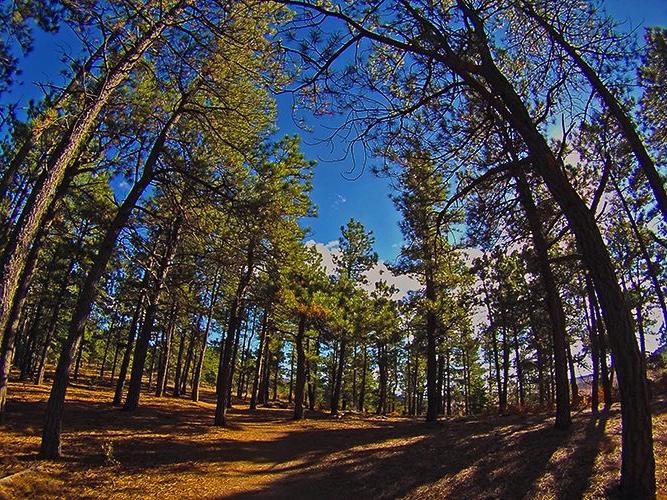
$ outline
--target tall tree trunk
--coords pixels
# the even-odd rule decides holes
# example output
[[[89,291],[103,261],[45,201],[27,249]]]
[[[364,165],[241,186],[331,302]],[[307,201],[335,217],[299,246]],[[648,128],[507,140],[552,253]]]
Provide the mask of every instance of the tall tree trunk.
[[[164,251],[152,284],[146,296],[147,300],[146,310],[142,327],[137,338],[128,388],[128,393],[122,409],[132,411],[137,408],[140,400],[141,386],[145,363],[156,317],[158,312],[160,295],[171,266],[177,247],[183,218],[180,214],[176,219],[172,221],[167,229]]]
[[[113,403],[114,406],[121,406],[127,372],[134,345],[136,332],[139,328],[145,297],[146,291],[149,281],[149,273],[145,272],[142,282],[139,298],[136,305],[128,332],[126,344],[122,359],[118,377],[115,388]]]
[[[290,352],[290,375],[289,379],[288,400],[288,404],[292,404],[292,400],[294,381],[295,348],[292,348]]]
[[[187,388],[188,378],[190,375],[191,365],[194,365],[195,359],[195,350],[197,347],[196,336],[193,332],[193,334],[189,340],[187,352],[183,369],[183,374],[181,380],[180,394],[185,394]],[[191,389],[193,388],[194,376],[194,372],[191,377]]]
[[[363,357],[361,379],[360,387],[359,392],[359,402],[358,409],[361,413],[365,411],[366,387],[366,382],[368,366],[368,358],[367,345],[362,345],[363,353]]]
[[[115,327],[115,317],[111,323],[105,339],[105,348],[104,348],[102,360],[100,368],[100,372],[99,376],[101,382],[104,378],[104,373],[106,370],[106,363],[111,342],[114,335]]]
[[[194,369],[192,384],[191,399],[193,401],[199,401],[201,377],[202,373],[208,341],[208,337],[213,317],[213,308],[216,302],[220,284],[217,271],[216,273],[212,287],[211,296],[207,311],[207,318],[204,330],[202,334],[201,347],[197,356],[197,360]]]
[[[330,412],[332,416],[337,416],[339,412],[339,404],[341,395],[346,351],[346,345],[347,341],[345,332],[341,332],[341,336],[338,353],[338,360],[336,365],[336,369],[334,385],[332,393],[331,406]]]
[[[386,352],[386,347],[384,343],[378,342],[377,346],[378,358],[378,371],[379,375],[378,384],[378,403],[376,411],[376,415],[385,415],[387,411],[388,374],[388,362]]]
[[[247,288],[251,281],[255,257],[255,246],[253,240],[248,244],[245,267],[245,271],[239,280],[236,292],[233,298],[230,307],[228,326],[224,344],[221,348],[216,387],[216,406],[214,424],[218,426],[226,426],[226,415],[232,380],[232,355],[236,334],[240,326],[241,318],[241,304]]]
[[[14,354],[17,335],[21,317],[32,281],[34,270],[45,238],[51,223],[55,217],[60,202],[64,197],[73,179],[76,168],[74,166],[67,174],[55,195],[53,204],[49,208],[42,223],[35,236],[35,240],[28,253],[23,271],[17,285],[17,293],[11,310],[8,319],[4,333],[0,339],[0,422],[4,419],[9,376]],[[58,255],[56,251],[47,268],[47,285],[55,266]],[[84,231],[80,231],[75,248],[79,249],[83,243],[83,235]],[[71,258],[66,278],[68,278],[75,261]],[[52,321],[49,326],[49,333],[55,326],[55,318],[52,317]],[[58,297],[62,297],[67,290],[61,286]],[[50,340],[48,334],[45,339],[47,347]],[[46,294],[46,289],[41,291]]]
[[[437,340],[436,335],[437,321],[435,313],[433,309],[436,298],[435,284],[432,276],[427,272],[425,295],[428,302],[426,316],[427,368],[426,372],[427,378],[427,409],[426,422],[436,422],[438,413],[437,362]]]
[[[174,386],[172,394],[175,397],[179,397],[181,393],[182,378],[188,378],[183,376],[183,358],[188,332],[185,328],[181,333],[178,347],[174,380]],[[198,331],[202,316],[200,312],[194,324],[194,332]]]
[[[549,316],[553,343],[556,397],[556,417],[554,426],[558,429],[567,429],[571,426],[570,404],[568,391],[566,351],[567,342],[564,310],[557,283],[549,262],[548,245],[542,229],[543,224],[529,186],[524,172],[518,169],[514,176],[520,201],[526,215],[529,225],[538,262],[538,267],[541,281],[545,291],[545,307]]]
[[[617,278],[613,263],[593,214],[571,184],[560,162],[551,149],[516,90],[498,67],[488,46],[484,23],[478,12],[472,9],[465,0],[460,0],[457,5],[469,23],[478,41],[479,59],[474,76],[461,67],[462,60],[454,54],[448,54],[444,63],[454,70],[471,89],[490,106],[520,134],[531,156],[533,169],[542,179],[566,218],[574,234],[584,262],[589,270],[596,289],[615,358],[617,376],[621,398],[622,438],[621,490],[647,496],[655,496],[655,462],[653,453],[652,421],[645,373],[635,336],[632,319]]]
[[[622,428],[622,450],[621,487],[623,491],[634,492],[647,496],[655,496],[655,462],[653,454],[652,422],[645,371],[641,359],[629,310],[619,284],[612,261],[594,217],[585,203],[571,185],[560,163],[551,150],[545,138],[540,133],[518,94],[496,66],[490,53],[486,52],[483,57],[481,72],[491,88],[485,98],[520,133],[534,160],[533,168],[543,179],[547,187],[562,210],[575,236],[585,263],[591,274],[600,302],[611,345],[614,353],[621,400]],[[479,28],[481,21],[479,16],[473,15],[470,20]]]
[[[512,324],[513,338],[513,344],[515,356],[515,367],[517,379],[518,393],[519,396],[518,401],[520,406],[523,407],[525,403],[524,382],[523,371],[521,362],[519,340],[518,335],[518,331],[515,323]]]
[[[445,382],[446,400],[446,415],[451,418],[452,414],[452,398],[451,375],[451,354],[450,349],[448,346],[445,353],[446,369],[445,374],[446,378]],[[497,348],[496,350],[496,363],[498,382],[499,398],[500,396],[501,387],[500,380],[500,371],[498,363]]]
[[[114,333],[114,353],[111,368],[110,381],[109,385],[113,388],[113,382],[115,377],[120,346],[120,328]]]
[[[134,185],[121,205],[104,235],[90,269],[80,290],[72,316],[68,332],[68,336],[63,346],[56,370],[54,382],[47,405],[45,422],[42,434],[41,455],[46,458],[54,458],[60,456],[61,450],[60,438],[65,399],[69,378],[69,371],[74,355],[77,351],[82,338],[86,322],[97,294],[97,286],[113,253],[117,239],[128,220],[134,207],[153,177],[154,167],[170,131],[180,116],[180,106],[179,111],[172,114],[155,141],[144,165],[142,175]]]
[[[250,401],[250,410],[256,410],[258,399],[258,394],[260,387],[260,378],[262,373],[265,360],[265,355],[268,325],[270,310],[270,305],[267,305],[264,311],[260,333],[259,343],[253,379]]]
[[[35,187],[8,239],[0,263],[0,331],[4,331],[16,295],[19,278],[25,266],[28,250],[45,218],[59,186],[62,184],[67,168],[78,155],[82,145],[92,129],[99,114],[105,106],[114,92],[126,79],[142,58],[144,53],[159,37],[168,24],[172,23],[185,4],[182,0],[163,15],[124,52],[113,66],[98,81],[94,94],[82,108],[51,154],[45,170],[46,174],[40,185]],[[55,422],[53,417],[47,417],[47,423],[52,429],[44,436],[53,443],[43,446],[42,453],[46,456],[59,456],[59,444],[53,438],[59,431],[60,421]],[[66,383],[58,382],[56,389],[55,399],[47,411],[54,413],[55,420],[59,420],[59,401],[66,391]],[[66,341],[64,351],[70,350],[70,344],[78,344],[79,340],[74,342]]]
[[[70,97],[90,71],[94,64],[117,37],[121,30],[118,30],[109,34],[88,57],[76,72],[66,86],[55,99],[50,102],[48,107],[41,116],[35,119],[23,142],[4,171],[0,183],[0,205],[4,201],[7,192],[20,168],[25,162],[33,148],[50,126],[54,115],[46,111],[57,111],[66,99]]]
[[[178,313],[178,303],[176,300],[172,305],[171,312],[166,330],[164,333],[158,366],[156,389],[155,393],[156,397],[161,397],[166,389],[171,351],[172,340],[176,325]]]
[[[76,356],[75,366],[74,371],[72,376],[72,380],[76,382],[79,378],[83,352],[86,340],[85,333],[82,337]]]
[[[568,342],[567,349],[567,354],[570,376],[571,398],[572,404],[575,408],[578,407],[579,401],[579,394],[574,362],[570,346]]]
[[[37,247],[31,248],[27,266],[24,270],[20,285],[20,290],[4,334],[0,343],[0,422],[4,421],[6,401],[10,374],[14,356],[17,335],[19,331],[21,317],[21,313],[25,303],[32,279],[33,272],[37,261],[39,242],[36,242]],[[57,261],[57,253],[55,253],[48,267],[46,279],[43,287],[41,291],[42,295],[36,313],[36,321],[41,315],[45,294]],[[35,337],[38,329],[34,328]]]
[[[278,396],[278,383],[280,371],[280,360],[278,353],[277,351],[275,358],[274,376],[273,383],[273,389],[272,400],[277,402]]]
[[[304,346],[306,327],[306,315],[301,315],[299,319],[298,330],[295,340],[296,350],[296,379],[294,403],[294,419],[299,420],[303,418],[303,405],[305,388],[306,376],[305,367],[306,369],[306,353]]]
[[[508,389],[509,378],[510,358],[510,347],[507,332],[507,324],[504,320],[504,324],[502,327],[502,335],[501,339],[502,345],[502,363],[503,367],[502,374],[502,384],[501,401],[500,405],[503,409],[502,413],[507,413]]]
[[[445,362],[443,353],[439,353],[437,357],[437,400],[438,416],[444,413],[443,399],[444,383],[444,378]]]
[[[239,309],[239,320],[234,341],[231,359],[230,362],[230,370],[228,391],[227,404],[227,408],[230,409],[233,407],[232,394],[233,382],[236,369],[238,349],[239,348],[241,332],[246,330],[248,321],[247,318],[243,319],[246,314],[246,312],[243,307],[243,303],[241,300],[241,305]]]

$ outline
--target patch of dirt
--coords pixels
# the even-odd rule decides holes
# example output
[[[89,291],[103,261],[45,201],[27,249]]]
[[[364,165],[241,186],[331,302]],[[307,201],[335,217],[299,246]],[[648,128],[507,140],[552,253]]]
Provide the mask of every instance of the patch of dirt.
[[[0,427],[0,479],[0,498],[208,498],[420,498],[597,498],[611,495],[619,475],[620,415],[616,407],[607,415],[594,420],[586,410],[575,415],[572,431],[554,431],[551,418],[540,414],[446,420],[430,425],[413,419],[360,417],[330,419],[318,412],[299,422],[291,421],[291,410],[277,407],[250,412],[242,402],[229,412],[230,427],[213,427],[213,394],[205,390],[202,402],[142,395],[140,409],[131,413],[110,406],[113,394],[109,387],[80,385],[69,388],[63,432],[64,458],[58,461],[37,460],[42,419],[49,388],[12,382],[6,424]],[[654,429],[659,491],[667,496],[667,402],[657,400],[654,413]]]

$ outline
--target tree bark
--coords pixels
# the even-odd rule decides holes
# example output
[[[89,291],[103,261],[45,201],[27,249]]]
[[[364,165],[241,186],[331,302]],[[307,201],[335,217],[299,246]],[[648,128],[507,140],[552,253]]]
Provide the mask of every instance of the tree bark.
[[[60,438],[65,397],[69,380],[69,371],[73,357],[77,351],[82,338],[86,322],[97,294],[97,286],[114,251],[117,239],[130,217],[131,213],[137,202],[152,179],[155,165],[170,131],[180,115],[180,111],[172,114],[155,141],[147,159],[141,176],[134,185],[121,205],[104,235],[90,269],[80,290],[71,320],[66,341],[63,345],[49,399],[47,404],[46,417],[42,435],[41,455],[46,458],[55,458],[60,456],[61,450]]]
[[[524,172],[518,170],[515,175],[516,186],[520,202],[526,215],[531,232],[537,259],[540,278],[545,291],[545,307],[549,316],[553,343],[556,396],[556,417],[554,426],[558,429],[567,429],[571,426],[570,403],[568,391],[566,351],[567,339],[566,334],[565,315],[562,302],[555,277],[549,263],[548,245],[542,229],[543,225]]]
[[[128,393],[122,409],[133,412],[138,406],[140,397],[142,380],[149,344],[153,331],[154,325],[158,310],[160,295],[171,266],[172,261],[176,251],[180,234],[180,229],[183,221],[182,214],[174,219],[167,230],[164,252],[160,260],[159,266],[151,287],[147,294],[147,303],[145,315],[142,327],[137,338],[128,388]]]
[[[219,272],[216,272],[212,286],[211,296],[208,307],[206,324],[202,336],[202,344],[194,369],[192,384],[191,400],[195,402],[199,400],[200,383],[205,357],[210,329],[213,317],[213,308],[216,302],[220,286]]]
[[[265,346],[267,339],[267,335],[270,306],[268,304],[264,311],[260,333],[259,343],[252,385],[250,401],[250,410],[255,410],[258,402],[258,394],[260,387],[260,378],[263,371],[265,356]]]
[[[240,326],[241,318],[241,304],[247,288],[251,280],[254,266],[255,254],[255,246],[253,240],[248,243],[245,267],[245,271],[239,280],[236,292],[233,298],[230,307],[229,320],[224,345],[221,345],[220,356],[216,386],[216,408],[215,412],[214,425],[219,426],[226,426],[226,414],[229,401],[229,395],[231,387],[232,365],[232,355],[236,334]]]
[[[149,281],[149,273],[145,272],[141,287],[139,298],[134,311],[130,326],[129,327],[127,340],[116,384],[113,402],[113,406],[121,406],[125,383],[130,360],[132,353],[137,329],[139,328],[145,297],[146,291]]]
[[[178,303],[174,302],[172,305],[171,312],[167,327],[164,333],[158,365],[158,370],[155,397],[161,397],[164,393],[166,388],[171,350],[172,340],[176,325],[178,313]]]
[[[337,416],[339,412],[339,405],[342,387],[347,339],[346,338],[345,332],[341,332],[341,338],[339,346],[338,359],[336,367],[335,378],[332,394],[330,415]]]
[[[303,409],[306,375],[305,371],[306,365],[306,354],[304,346],[306,327],[306,315],[301,315],[299,319],[298,330],[295,340],[296,350],[296,379],[294,401],[294,420],[299,420],[303,418]]]
[[[433,277],[427,272],[426,287],[426,298],[428,302],[426,316],[427,366],[427,409],[426,422],[436,422],[438,413],[437,380],[437,340],[436,336],[437,320],[433,309],[436,298],[435,286]]]

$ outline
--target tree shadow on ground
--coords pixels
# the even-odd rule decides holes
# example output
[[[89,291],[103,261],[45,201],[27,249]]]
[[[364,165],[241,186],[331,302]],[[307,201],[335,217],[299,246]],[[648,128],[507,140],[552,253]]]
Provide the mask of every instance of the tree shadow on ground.
[[[342,497],[383,498],[402,497],[511,498],[529,497],[540,491],[540,483],[547,474],[556,486],[551,492],[558,498],[579,498],[589,489],[599,453],[614,445],[607,429],[607,418],[617,417],[616,410],[595,420],[587,412],[576,416],[571,432],[556,431],[544,415],[493,417],[445,421],[430,425],[410,419],[326,421],[321,413],[313,420],[293,422],[290,409],[257,409],[235,408],[230,413],[231,428],[213,428],[211,404],[147,397],[135,413],[112,408],[99,394],[93,401],[80,389],[67,404],[64,466],[61,476],[66,482],[73,477],[91,487],[107,488],[104,482],[114,477],[150,477],[150,486],[172,492],[181,472],[215,482],[208,491],[222,498],[338,498]],[[12,410],[22,417],[10,430],[17,435],[33,433],[40,428],[44,401],[12,400]],[[124,495],[141,495],[146,484],[127,480],[115,492]],[[107,464],[99,446],[105,440],[113,441],[113,465]],[[663,401],[654,404],[654,413],[667,412],[667,404]],[[35,455],[21,458],[27,461]]]

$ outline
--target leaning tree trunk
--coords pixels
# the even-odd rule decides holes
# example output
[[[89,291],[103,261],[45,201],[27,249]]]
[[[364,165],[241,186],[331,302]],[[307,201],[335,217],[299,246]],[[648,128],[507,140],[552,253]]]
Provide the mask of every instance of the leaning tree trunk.
[[[27,258],[27,263],[20,281],[17,299],[14,303],[6,329],[0,343],[0,423],[4,420],[9,378],[15,350],[16,340],[19,329],[21,315],[28,293],[32,279],[34,270],[41,245],[43,233],[36,241],[31,249]],[[52,263],[48,266],[47,281],[47,286],[58,254],[55,254]],[[42,294],[46,293],[46,290],[42,290]]]
[[[531,232],[538,263],[540,278],[545,291],[545,305],[550,321],[554,354],[554,363],[556,394],[556,411],[555,428],[560,429],[567,429],[571,426],[570,403],[568,391],[566,347],[567,343],[565,317],[562,302],[556,281],[549,263],[548,244],[542,230],[543,225],[525,175],[522,171],[518,170],[515,175],[516,184],[520,202],[525,212]]]
[[[8,318],[4,334],[0,338],[0,422],[4,418],[8,384],[20,320],[32,280],[34,271],[42,245],[48,231],[49,227],[55,216],[60,202],[64,197],[74,177],[76,168],[72,167],[68,172],[62,184],[58,190],[42,224],[36,234],[35,241],[31,247],[26,258],[26,263],[17,286],[17,294]],[[47,280],[54,270],[56,254],[48,268]],[[77,249],[82,244],[83,230],[76,244]],[[74,262],[72,258],[66,277],[68,277]],[[55,318],[53,318],[48,331],[55,327]],[[63,295],[65,288],[61,287],[59,297]],[[50,340],[47,335],[45,341],[47,345]],[[58,310],[57,305],[54,310]]]
[[[34,120],[32,126],[22,144],[14,155],[4,171],[0,183],[0,206],[5,199],[6,194],[20,168],[25,162],[32,150],[44,133],[50,128],[53,118],[65,100],[73,94],[90,71],[93,65],[116,38],[120,31],[118,30],[106,37],[79,68],[66,86],[55,99],[50,102],[48,108],[39,117]]]
[[[609,88],[604,83],[596,71],[588,64],[584,58],[570,42],[527,2],[523,0],[524,12],[537,22],[541,27],[545,29],[551,38],[564,49],[587,80],[594,91],[604,103],[608,111],[617,122],[623,135],[636,158],[649,183],[664,221],[667,222],[667,193],[663,179],[657,169],[653,160],[644,145],[630,114],[625,109]]]
[[[29,247],[33,244],[37,232],[43,223],[49,207],[52,203],[58,188],[62,183],[67,168],[78,155],[83,144],[93,127],[99,114],[106,105],[114,92],[125,80],[142,58],[144,53],[160,36],[162,32],[175,18],[182,9],[184,2],[179,2],[156,22],[119,58],[117,63],[99,80],[99,84],[93,95],[84,106],[51,154],[45,170],[46,174],[42,183],[34,189],[9,237],[0,262],[0,331],[4,331],[17,291],[18,280],[24,268]],[[47,423],[53,428],[44,436],[53,443],[44,446],[43,453],[54,456],[59,454],[59,445],[53,437],[59,434],[59,417],[61,403],[54,401],[50,408],[56,418],[47,417]],[[56,398],[64,397],[66,384],[58,383]],[[78,348],[78,338],[66,342],[63,352],[69,350],[75,343]]]
[[[118,210],[114,218],[105,233],[91,267],[80,290],[72,316],[68,332],[68,336],[63,346],[56,370],[54,381],[47,406],[45,423],[42,434],[41,455],[48,458],[60,457],[61,449],[60,438],[65,399],[69,378],[69,370],[82,338],[87,320],[97,295],[97,286],[113,254],[118,237],[130,218],[131,213],[137,202],[153,178],[154,168],[171,128],[177,121],[180,116],[180,106],[178,111],[173,113],[156,139],[144,165],[141,177],[137,180]]]
[[[614,354],[621,401],[622,427],[622,447],[621,490],[647,496],[655,496],[655,462],[653,454],[652,420],[645,372],[637,344],[632,318],[623,293],[619,285],[614,266],[594,217],[586,204],[572,186],[559,161],[551,150],[545,138],[539,131],[522,100],[511,84],[497,67],[483,37],[480,41],[481,58],[479,73],[489,85],[488,89],[469,74],[461,74],[468,84],[505,119],[510,123],[521,136],[533,159],[533,168],[544,181],[548,189],[563,212],[574,234],[584,262],[589,270],[597,291],[611,346]],[[465,14],[474,26],[479,36],[484,32],[483,22],[477,13],[468,8],[465,2],[460,2]]]

